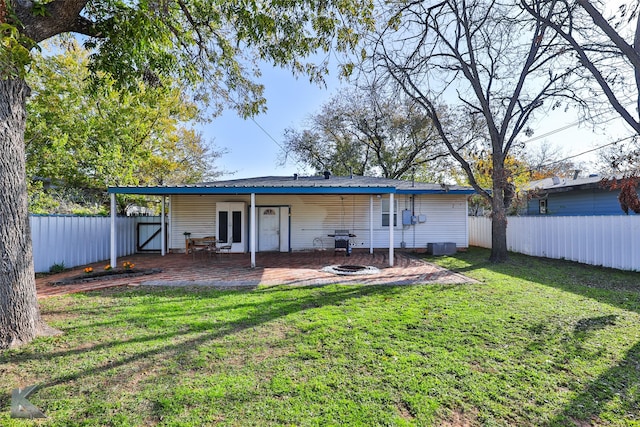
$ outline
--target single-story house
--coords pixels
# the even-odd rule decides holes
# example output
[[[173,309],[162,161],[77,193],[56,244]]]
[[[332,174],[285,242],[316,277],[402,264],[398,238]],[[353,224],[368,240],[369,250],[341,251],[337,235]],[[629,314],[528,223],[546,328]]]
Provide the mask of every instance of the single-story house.
[[[527,207],[525,214],[533,216],[545,215],[558,216],[590,216],[613,215],[623,215],[618,198],[620,190],[611,190],[602,185],[603,177],[599,175],[593,174],[586,177],[580,177],[576,174],[572,177],[551,177],[529,183],[526,188],[528,195]]]
[[[475,192],[471,188],[452,185],[434,184],[361,176],[333,177],[328,172],[319,176],[272,176],[184,185],[139,187],[110,187],[112,224],[112,264],[115,265],[115,194],[156,195],[168,201],[168,229],[160,234],[168,240],[162,244],[162,254],[166,250],[174,252],[185,250],[185,233],[190,233],[190,237],[216,236],[217,241],[230,244],[232,253],[251,253],[251,267],[255,266],[255,252],[272,251],[288,252],[314,249],[319,241],[326,249],[334,249],[334,239],[330,236],[337,230],[349,230],[351,247],[373,250],[383,248],[389,250],[389,264],[393,265],[393,248],[425,249],[428,243],[453,242],[457,248],[468,248],[467,196]],[[164,218],[165,201],[162,205]]]

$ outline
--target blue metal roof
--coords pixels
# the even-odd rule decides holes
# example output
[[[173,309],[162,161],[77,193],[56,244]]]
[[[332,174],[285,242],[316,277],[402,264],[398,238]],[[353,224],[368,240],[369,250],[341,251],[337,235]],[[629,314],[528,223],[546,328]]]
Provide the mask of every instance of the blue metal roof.
[[[375,177],[354,176],[350,177],[331,177],[327,179],[323,176],[302,177],[280,176],[271,176],[243,179],[211,182],[187,185],[159,186],[139,186],[109,187],[107,192],[119,194],[158,195],[169,195],[190,194],[195,195],[218,194],[351,194],[471,194],[476,192],[470,187],[413,182]]]
[[[256,187],[216,187],[194,186],[170,186],[162,187],[109,187],[108,192],[119,194],[158,195],[170,195],[189,194],[196,195],[219,194],[249,194],[253,193],[258,194],[368,194],[372,193],[381,194],[395,193],[395,189],[387,187],[350,188],[330,187],[282,187],[278,188]]]

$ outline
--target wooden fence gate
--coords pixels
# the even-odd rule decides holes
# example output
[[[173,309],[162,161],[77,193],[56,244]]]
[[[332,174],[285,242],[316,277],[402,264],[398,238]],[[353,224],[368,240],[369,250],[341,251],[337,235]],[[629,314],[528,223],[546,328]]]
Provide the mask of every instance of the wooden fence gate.
[[[136,248],[137,252],[161,252],[161,222],[137,222],[136,239],[137,246]],[[165,222],[165,243],[166,241],[167,224]]]

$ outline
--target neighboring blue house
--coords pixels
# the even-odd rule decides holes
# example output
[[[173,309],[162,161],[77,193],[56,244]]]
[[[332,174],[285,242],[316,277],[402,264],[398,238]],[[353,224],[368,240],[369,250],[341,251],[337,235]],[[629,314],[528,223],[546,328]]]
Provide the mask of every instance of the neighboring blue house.
[[[580,216],[615,215],[624,215],[618,200],[619,190],[610,190],[602,186],[603,177],[598,175],[590,175],[586,177],[570,177],[566,178],[554,177],[531,182],[527,187],[529,198],[525,215]]]

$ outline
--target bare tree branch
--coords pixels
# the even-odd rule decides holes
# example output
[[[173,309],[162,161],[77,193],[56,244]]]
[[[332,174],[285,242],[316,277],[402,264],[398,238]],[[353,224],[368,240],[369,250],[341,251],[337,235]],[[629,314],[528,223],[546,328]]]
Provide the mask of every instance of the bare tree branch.
[[[494,237],[491,260],[500,261],[506,259],[506,222],[505,209],[513,195],[512,173],[505,165],[505,160],[533,115],[545,108],[545,101],[552,98],[573,99],[575,95],[570,87],[576,68],[575,62],[559,42],[560,38],[552,32],[546,35],[549,24],[542,19],[533,19],[514,3],[499,1],[464,0],[458,1],[450,0],[431,5],[414,2],[389,11],[391,25],[382,25],[375,38],[370,39],[371,60],[367,64],[384,79],[392,81],[408,96],[420,105],[431,120],[443,144],[465,173],[470,185],[491,203]],[[491,157],[493,188],[489,191],[479,185],[472,162],[481,153]],[[459,120],[449,124],[436,107],[447,101]]]
[[[556,10],[556,2],[549,4],[548,15],[541,15],[540,6],[548,4],[543,0],[534,0],[530,2],[523,0],[522,5],[531,15],[546,22],[549,27],[562,37],[579,57],[581,65],[586,68],[602,90],[608,101],[614,109],[636,132],[640,133],[640,120],[625,107],[626,102],[622,101],[616,93],[609,80],[602,72],[600,66],[586,53],[590,52],[599,55],[610,53],[627,59],[633,66],[636,82],[636,110],[640,112],[640,99],[638,92],[640,85],[640,55],[638,50],[627,43],[598,11],[593,6],[589,1],[578,0],[579,5],[588,13],[596,27],[601,29],[607,37],[619,50],[603,49],[604,44],[596,41],[590,41],[591,46],[580,42],[574,34],[577,30],[574,24],[576,11],[565,6],[563,10]],[[640,36],[640,20],[638,20],[636,28],[636,45]],[[561,12],[566,13],[564,17],[559,16]]]

